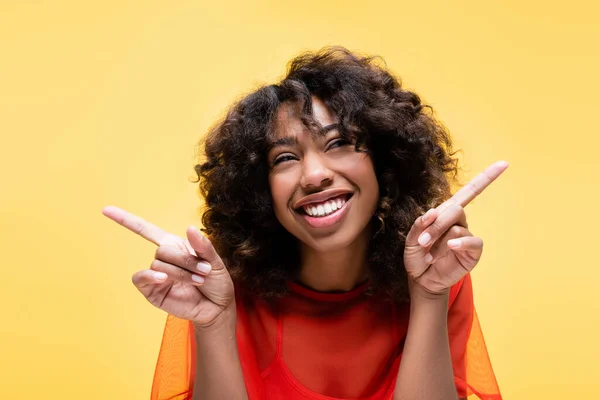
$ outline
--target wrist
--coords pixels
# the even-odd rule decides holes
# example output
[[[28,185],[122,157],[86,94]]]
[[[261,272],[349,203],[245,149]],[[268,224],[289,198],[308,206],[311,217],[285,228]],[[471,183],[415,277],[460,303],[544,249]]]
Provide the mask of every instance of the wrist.
[[[221,335],[227,332],[231,332],[235,333],[236,319],[236,311],[235,302],[231,302],[233,303],[225,309],[209,323],[200,324],[192,321],[192,323],[196,336],[203,335],[209,335],[213,333],[217,333]]]
[[[438,294],[430,292],[421,288],[414,288],[410,293],[410,315],[409,324],[415,324],[430,327],[427,329],[433,329],[438,326],[441,329],[446,327],[447,323],[449,297],[448,293],[442,293]]]
[[[418,283],[410,279],[409,284],[409,292],[411,303],[415,303],[422,304],[420,303],[435,304],[448,304],[449,298],[449,294],[450,290],[449,288],[441,292],[432,292],[426,289]]]

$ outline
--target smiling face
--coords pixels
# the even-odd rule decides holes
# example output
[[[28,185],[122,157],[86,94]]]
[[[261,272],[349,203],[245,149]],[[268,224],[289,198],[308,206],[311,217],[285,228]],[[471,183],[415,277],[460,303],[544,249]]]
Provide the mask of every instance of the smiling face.
[[[283,227],[306,245],[319,252],[335,251],[347,247],[360,238],[368,240],[368,225],[376,209],[379,197],[378,185],[372,161],[367,152],[356,151],[354,145],[342,138],[336,127],[337,117],[320,99],[312,97],[313,117],[323,128],[323,134],[313,134],[301,121],[301,106],[290,102],[282,104],[278,111],[274,142],[268,154],[270,169],[269,180],[275,214]]]

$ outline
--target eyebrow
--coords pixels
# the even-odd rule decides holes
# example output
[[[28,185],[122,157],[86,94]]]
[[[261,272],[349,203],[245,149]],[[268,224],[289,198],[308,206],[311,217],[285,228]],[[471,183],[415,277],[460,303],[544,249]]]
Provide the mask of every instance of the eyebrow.
[[[277,147],[284,146],[292,146],[297,145],[298,142],[297,137],[284,137],[271,142],[269,145],[270,149]],[[320,135],[325,135],[329,132],[333,130],[338,129],[340,123],[335,123],[324,126],[321,129],[317,134]]]
[[[337,129],[338,129],[339,125],[339,123],[334,123],[329,125],[328,125],[322,128],[320,132],[321,134],[325,134],[332,130]]]

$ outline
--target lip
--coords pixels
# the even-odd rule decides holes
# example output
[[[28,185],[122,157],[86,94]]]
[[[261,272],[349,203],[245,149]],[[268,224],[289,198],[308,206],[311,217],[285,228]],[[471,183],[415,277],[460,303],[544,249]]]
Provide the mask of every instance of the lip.
[[[308,204],[314,203],[318,203],[323,202],[329,199],[337,197],[341,195],[348,194],[352,194],[352,191],[345,189],[331,189],[323,191],[317,193],[306,196],[295,203],[293,207],[294,210],[298,210],[299,208]]]
[[[349,206],[352,202],[354,196],[352,196],[344,203],[343,207],[337,210],[331,214],[327,216],[321,217],[313,217],[306,214],[297,214],[302,218],[313,228],[328,228],[342,221],[342,220],[348,212]]]

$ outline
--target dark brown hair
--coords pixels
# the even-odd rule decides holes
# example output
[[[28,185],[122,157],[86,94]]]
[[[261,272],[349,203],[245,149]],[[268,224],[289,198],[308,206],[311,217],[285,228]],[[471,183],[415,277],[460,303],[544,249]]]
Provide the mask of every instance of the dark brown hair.
[[[380,292],[397,301],[408,300],[407,278],[403,263],[405,237],[416,218],[428,209],[438,205],[450,196],[450,187],[457,174],[457,166],[448,132],[434,117],[431,107],[422,104],[418,95],[403,88],[401,83],[377,58],[360,56],[340,47],[329,47],[316,52],[305,53],[291,60],[286,75],[281,82],[259,88],[232,106],[223,120],[212,128],[203,142],[205,159],[195,167],[206,209],[203,215],[204,230],[225,262],[234,280],[247,290],[267,297],[280,295],[286,292],[285,281],[296,278],[300,259],[297,239],[284,229],[274,214],[268,180],[269,168],[266,158],[278,108],[285,101],[302,103],[305,125],[313,125],[311,96],[318,97],[335,112],[339,119],[340,133],[356,142],[356,149],[366,148],[372,158],[380,190],[379,205],[373,219],[374,235],[369,248],[370,292]]]

